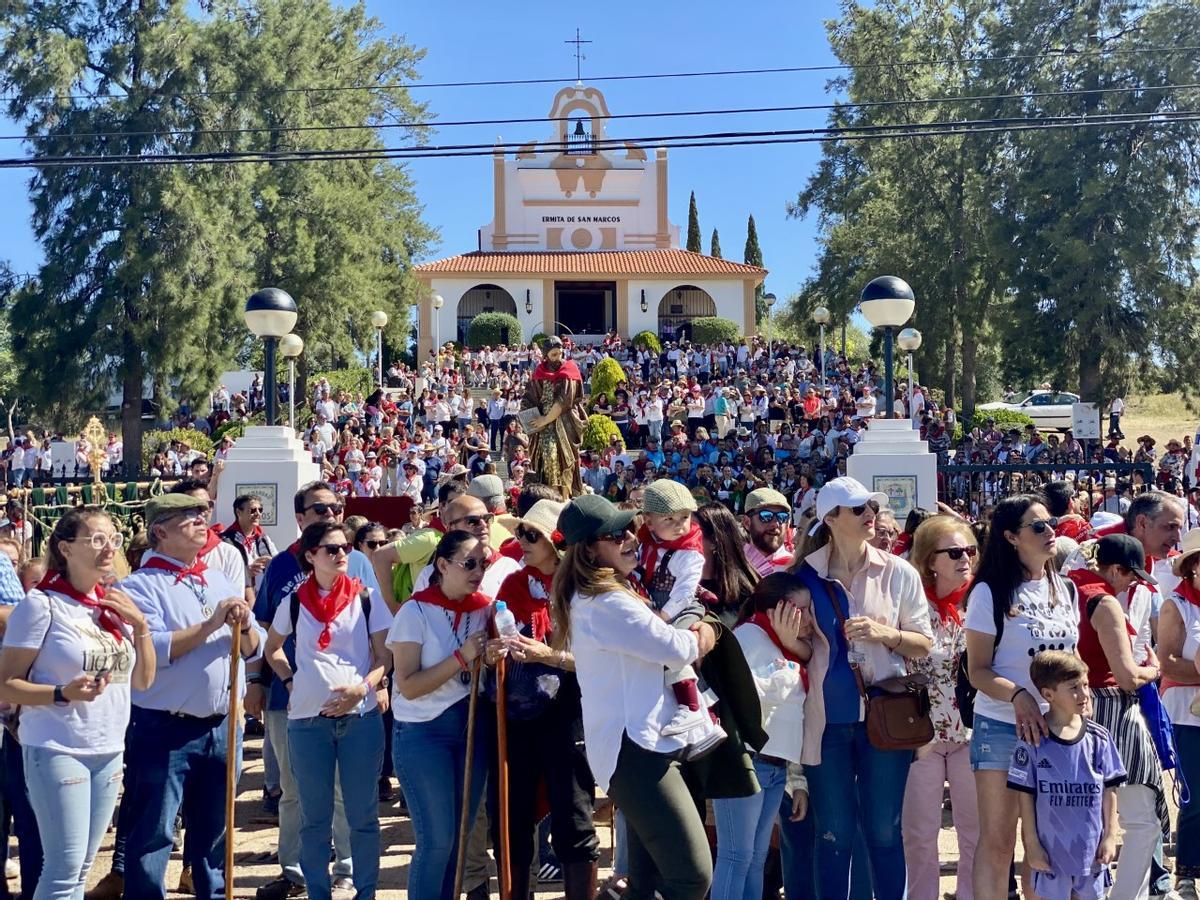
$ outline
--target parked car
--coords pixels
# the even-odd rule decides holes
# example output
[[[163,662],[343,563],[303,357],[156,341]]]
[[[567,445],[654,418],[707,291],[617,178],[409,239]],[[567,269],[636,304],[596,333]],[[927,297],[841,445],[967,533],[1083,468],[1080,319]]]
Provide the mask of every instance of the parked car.
[[[977,409],[984,412],[991,410],[1004,410],[1022,413],[1030,417],[1039,430],[1068,430],[1073,426],[1072,405],[1081,401],[1080,397],[1074,393],[1037,390],[1029,393],[1024,399],[1012,402],[998,401],[979,405]]]

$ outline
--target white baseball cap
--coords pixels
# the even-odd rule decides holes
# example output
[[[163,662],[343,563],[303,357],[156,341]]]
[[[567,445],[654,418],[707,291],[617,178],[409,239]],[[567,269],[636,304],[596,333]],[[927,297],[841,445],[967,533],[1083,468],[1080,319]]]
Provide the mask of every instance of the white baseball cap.
[[[872,492],[854,478],[843,476],[831,480],[821,487],[816,498],[816,525],[824,521],[825,517],[840,507],[853,507],[862,506],[873,500],[882,508],[889,504],[888,496],[881,492]]]

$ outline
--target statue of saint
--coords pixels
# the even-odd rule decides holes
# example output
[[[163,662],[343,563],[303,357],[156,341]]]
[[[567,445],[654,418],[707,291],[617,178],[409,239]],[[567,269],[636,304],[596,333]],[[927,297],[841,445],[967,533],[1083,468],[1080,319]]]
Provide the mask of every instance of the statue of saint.
[[[560,338],[550,337],[543,346],[543,360],[533,372],[522,402],[522,409],[537,409],[538,415],[527,422],[527,430],[530,434],[530,471],[525,478],[556,487],[566,501],[582,493],[579,451],[587,416],[583,403],[583,388],[581,372],[575,362],[565,358],[564,344]]]

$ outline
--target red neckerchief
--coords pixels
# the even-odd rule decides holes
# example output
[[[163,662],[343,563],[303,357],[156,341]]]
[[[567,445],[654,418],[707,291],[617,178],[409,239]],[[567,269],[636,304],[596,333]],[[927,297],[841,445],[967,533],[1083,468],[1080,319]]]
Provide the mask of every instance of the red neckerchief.
[[[126,638],[121,625],[124,621],[119,614],[110,608],[103,606],[98,602],[106,595],[103,584],[97,583],[94,588],[95,599],[77,590],[61,573],[49,573],[36,585],[39,590],[56,592],[71,598],[83,606],[98,610],[97,620],[99,625],[112,636],[119,644]]]
[[[757,611],[746,621],[762,629],[784,658],[799,665],[803,684],[807,693],[809,683],[807,669],[804,663],[791,651],[784,646],[770,621],[768,613],[764,611]]]
[[[539,363],[531,377],[534,380],[548,380],[552,381],[569,380],[582,382],[582,376],[577,364],[572,360],[564,359],[556,369],[550,369],[545,361]]]
[[[241,542],[248,551],[253,549],[256,541],[263,537],[263,532],[260,525],[255,525],[252,531],[248,534],[244,532],[239,523],[235,522],[233,528],[237,533],[241,535]]]
[[[332,638],[331,625],[359,594],[362,589],[362,583],[343,574],[339,575],[328,593],[323,598],[320,593],[320,587],[314,574],[310,574],[298,589],[297,595],[300,603],[323,627],[317,641],[317,648],[322,651],[328,648]]]
[[[957,625],[962,625],[961,609],[963,600],[972,585],[972,579],[968,579],[967,582],[954,591],[944,597],[939,598],[932,586],[925,586],[925,593],[928,601],[936,610],[943,624],[953,620]]]
[[[208,568],[205,562],[198,556],[191,566],[183,567],[175,562],[159,556],[153,556],[144,563],[143,568],[164,570],[175,574],[175,584],[179,584],[184,578],[190,576],[194,577],[203,585],[207,586],[207,582],[203,574]]]
[[[433,584],[420,591],[413,593],[410,599],[440,607],[454,613],[453,629],[457,630],[463,613],[472,613],[487,607],[492,603],[491,598],[479,591],[473,592],[458,600],[452,600],[445,595],[440,584]]]
[[[1194,586],[1190,578],[1185,578],[1179,582],[1176,592],[1188,602],[1195,606],[1200,607],[1200,592]]]
[[[497,598],[505,601],[518,622],[530,625],[533,639],[544,642],[551,629],[551,620],[549,610],[549,599],[554,573],[544,573],[531,565],[508,575],[497,592]],[[534,596],[533,589],[535,584],[542,586],[541,597]]]
[[[1056,535],[1068,537],[1081,543],[1091,537],[1091,528],[1089,523],[1080,516],[1072,513],[1059,518],[1059,523],[1055,530]]]
[[[219,531],[215,528],[210,528],[207,532],[205,545],[200,549],[197,555],[198,560],[205,557],[221,543],[221,539]]]
[[[897,538],[893,545],[892,550],[893,555],[901,556],[911,548],[912,540],[912,534],[903,531]]]
[[[660,552],[680,550],[692,550],[703,553],[703,534],[699,524],[693,521],[688,531],[679,538],[669,541],[661,541],[652,533],[647,525],[642,525],[638,532],[638,540],[645,549],[645,558],[643,562],[643,581],[650,583],[654,576]]]

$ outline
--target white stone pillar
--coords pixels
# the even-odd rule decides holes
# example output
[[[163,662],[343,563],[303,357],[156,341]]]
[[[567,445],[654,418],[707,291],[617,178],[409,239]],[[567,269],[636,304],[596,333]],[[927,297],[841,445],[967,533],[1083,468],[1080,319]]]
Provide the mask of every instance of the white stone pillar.
[[[264,511],[262,523],[263,529],[281,551],[299,537],[293,505],[293,497],[299,487],[320,478],[320,469],[293,430],[283,426],[251,426],[230,451],[219,479],[214,520],[227,524],[233,521],[233,503],[238,496],[249,493],[258,496],[262,501]]]
[[[907,419],[875,419],[870,420],[869,427],[847,460],[847,473],[873,491],[880,491],[888,495],[891,508],[901,524],[909,512],[916,507],[932,511],[937,510],[937,457]]]

